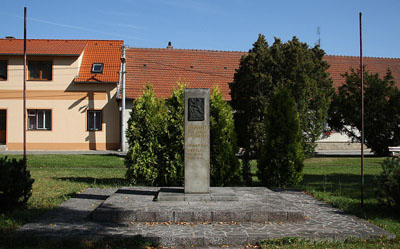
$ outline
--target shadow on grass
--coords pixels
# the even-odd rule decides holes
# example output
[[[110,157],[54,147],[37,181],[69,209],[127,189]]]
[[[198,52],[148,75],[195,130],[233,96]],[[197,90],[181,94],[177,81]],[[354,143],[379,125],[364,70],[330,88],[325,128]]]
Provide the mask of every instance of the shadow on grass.
[[[51,238],[43,238],[32,236],[25,237],[22,239],[18,236],[13,235],[9,235],[4,237],[0,238],[0,248],[32,248],[51,249],[55,248],[62,249],[68,249],[72,248],[77,249],[92,249],[103,249],[126,248],[132,248],[143,249],[157,246],[145,241],[143,237],[139,235],[134,236],[130,238],[103,238],[99,239],[83,238],[67,238],[63,239]]]
[[[3,236],[8,235],[24,224],[33,222],[41,216],[50,210],[49,208],[41,208],[21,207],[16,209],[11,212],[6,212],[0,213],[0,238]]]
[[[361,178],[359,175],[351,174],[343,174],[331,173],[328,175],[318,175],[306,174],[303,176],[303,180],[300,184],[301,187],[305,187],[309,186],[318,191],[333,192],[337,192],[343,190],[347,194],[353,193],[359,195],[361,183]],[[374,187],[376,184],[375,176],[367,174],[368,175],[364,175],[365,190],[369,193],[374,193]]]
[[[85,177],[61,177],[57,178],[54,179],[56,179],[66,181],[84,183],[95,185],[114,186],[122,186],[129,185],[129,181],[127,179],[123,178],[103,178]]]
[[[364,205],[361,207],[361,179],[360,175],[350,174],[341,174],[317,175],[305,174],[300,185],[295,188],[312,192],[314,196],[327,202],[329,202],[336,207],[341,209],[348,213],[353,214],[365,219],[373,219],[377,218],[390,219],[400,223],[400,214],[395,208],[386,206],[379,203],[375,195],[376,187],[375,175],[364,175]]]
[[[110,154],[94,154],[96,155],[106,157],[113,157],[120,158],[124,158],[127,156],[125,155],[116,154],[112,153],[108,153]]]

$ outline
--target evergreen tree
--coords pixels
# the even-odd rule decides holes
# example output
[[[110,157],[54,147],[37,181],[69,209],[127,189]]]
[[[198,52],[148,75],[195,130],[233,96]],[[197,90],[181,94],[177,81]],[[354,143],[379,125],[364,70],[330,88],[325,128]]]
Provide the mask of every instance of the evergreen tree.
[[[126,177],[133,184],[138,184],[155,185],[159,183],[157,179],[159,176],[160,168],[164,166],[166,146],[165,142],[166,130],[166,115],[167,111],[165,107],[164,101],[155,97],[153,89],[151,85],[147,85],[145,90],[140,98],[134,100],[131,115],[128,123],[127,136],[129,148],[125,162],[127,168]]]
[[[170,171],[168,174],[163,174],[160,172],[161,175],[167,175],[171,177],[171,178],[168,182],[166,178],[163,182],[170,183],[168,185],[182,185],[184,181],[184,92],[185,84],[178,82],[178,86],[172,93],[171,97],[166,100],[166,105],[168,110],[167,127],[168,134],[167,139],[165,142],[168,147],[166,159],[167,160],[166,165],[168,165],[167,170]]]
[[[286,43],[276,38],[272,46],[268,45],[264,36],[260,34],[249,53],[241,59],[239,68],[235,74],[234,81],[230,85],[232,97],[232,106],[235,111],[235,124],[236,130],[239,135],[239,145],[245,149],[244,162],[252,158],[258,158],[261,144],[264,139],[264,117],[270,99],[276,87],[282,85],[289,89],[291,94],[294,98],[300,117],[300,122],[302,137],[302,144],[304,151],[307,155],[312,155],[315,147],[315,142],[320,136],[326,118],[331,96],[333,92],[332,81],[326,71],[329,66],[323,59],[324,51],[317,46],[310,49],[306,43],[302,43],[295,37]]]
[[[127,169],[126,177],[133,184],[140,184],[164,186],[174,186],[183,184],[184,173],[184,84],[178,84],[178,88],[174,90],[171,97],[165,101],[155,97],[152,86],[148,85],[140,98],[134,101],[131,116],[128,122],[128,129],[127,133],[129,149],[125,162]],[[210,96],[210,128],[211,138],[210,157],[211,185],[216,186],[224,186],[240,183],[240,164],[235,154],[238,150],[234,128],[232,109],[223,99],[222,95],[216,88]]]
[[[217,88],[212,91],[210,98],[210,140],[211,146],[210,151],[210,160],[211,168],[210,166],[211,184],[213,186],[230,186],[239,184],[241,181],[240,164],[236,154],[238,151],[236,135],[234,129],[234,125],[232,109],[224,99],[220,91]]]
[[[264,186],[284,187],[297,184],[302,180],[302,173],[304,156],[301,141],[301,131],[299,115],[293,98],[285,87],[279,87],[271,99],[264,119],[266,139],[264,142],[258,161],[258,177]]]
[[[383,156],[389,154],[388,147],[400,145],[400,93],[395,85],[390,69],[384,78],[380,78],[378,74],[373,74],[364,69],[364,99],[365,113],[364,111],[365,124],[364,131],[365,143],[376,155]],[[357,141],[361,141],[361,135],[359,131],[361,131],[361,81],[360,74],[353,69],[343,75],[347,81],[338,90],[337,94],[335,93],[331,107],[329,111],[329,126],[334,130],[342,132]]]

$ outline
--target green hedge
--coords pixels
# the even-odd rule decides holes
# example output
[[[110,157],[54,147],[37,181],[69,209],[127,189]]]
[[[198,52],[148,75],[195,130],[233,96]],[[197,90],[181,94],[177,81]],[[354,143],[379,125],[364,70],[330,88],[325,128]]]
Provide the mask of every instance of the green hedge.
[[[184,176],[184,85],[180,84],[173,92],[171,97],[165,101],[155,97],[152,86],[148,85],[141,97],[134,101],[131,116],[128,122],[128,129],[127,133],[129,149],[125,162],[127,169],[126,177],[133,184],[138,184],[162,186],[179,186],[183,184]],[[210,167],[211,181],[211,186],[221,186],[232,185],[240,183],[240,164],[235,154],[238,150],[234,128],[232,109],[223,98],[218,88],[214,90],[210,97],[210,133],[211,137],[210,158],[211,163]]]

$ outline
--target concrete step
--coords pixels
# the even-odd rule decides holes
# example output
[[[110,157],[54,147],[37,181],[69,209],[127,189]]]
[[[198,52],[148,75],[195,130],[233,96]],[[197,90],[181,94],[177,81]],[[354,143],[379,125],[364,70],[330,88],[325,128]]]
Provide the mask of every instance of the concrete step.
[[[94,211],[91,216],[91,220],[98,222],[109,222],[121,224],[128,224],[132,222],[259,222],[257,223],[272,222],[280,223],[283,222],[301,222],[305,220],[304,212],[298,211],[277,211],[273,210],[267,211],[258,210],[242,212],[220,210],[200,211],[146,211],[124,210],[106,209],[108,208],[101,207]]]
[[[156,201],[159,189],[150,190],[135,187],[131,188],[122,188],[115,192],[91,213],[91,220],[98,222],[103,222],[121,224],[129,224],[133,222],[254,222],[258,223],[271,222],[279,223],[294,222],[304,222],[305,218],[304,212],[298,209],[280,196],[279,194],[265,188],[254,188],[250,191],[245,188],[211,188],[211,193],[218,197],[235,195],[238,200],[218,201],[213,200],[205,201]]]
[[[152,243],[161,245],[165,247],[201,247],[216,246],[220,247],[229,246],[240,246],[241,248],[249,244],[255,244],[261,240],[284,237],[284,235],[273,233],[271,233],[271,226],[263,224],[252,224],[248,223],[244,224],[236,223],[206,223],[202,224],[190,223],[171,224],[167,223],[136,223],[124,228],[125,233],[121,234],[118,227],[109,227],[103,232],[105,234],[114,236],[120,234],[124,237],[131,236],[130,231],[134,234],[137,233],[141,234],[144,240]]]

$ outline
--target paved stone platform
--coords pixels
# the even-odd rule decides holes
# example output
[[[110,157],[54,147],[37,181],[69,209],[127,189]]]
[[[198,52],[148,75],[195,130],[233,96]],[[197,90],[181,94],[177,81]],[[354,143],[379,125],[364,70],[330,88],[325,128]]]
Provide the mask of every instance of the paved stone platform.
[[[184,194],[184,187],[165,187],[160,189],[156,198],[157,201],[217,201],[215,202],[222,201],[238,201],[239,199],[235,191],[230,188],[210,188],[210,193],[202,194]]]
[[[298,209],[288,201],[284,199],[278,194],[266,188],[239,189],[226,187],[224,188],[210,188],[210,194],[205,195],[193,194],[185,195],[182,188],[167,188],[155,189],[132,187],[134,188],[124,187],[115,192],[96,209],[92,212],[92,220],[100,222],[108,222],[122,224],[128,224],[131,222],[228,222],[264,222],[268,221],[273,222],[300,222],[304,221],[304,212]],[[169,201],[159,201],[160,194],[167,194],[162,198]]]
[[[266,239],[289,237],[300,237],[315,240],[343,240],[351,237],[367,239],[383,236],[394,239],[394,235],[378,227],[352,215],[347,214],[322,202],[317,200],[311,196],[300,192],[287,191],[275,192],[262,188],[231,188],[242,195],[243,200],[251,200],[257,192],[271,193],[271,197],[285,200],[295,206],[298,210],[303,211],[306,218],[304,222],[207,222],[140,222],[132,221],[125,225],[113,223],[97,222],[90,219],[93,213],[102,203],[119,190],[115,189],[88,189],[84,192],[73,197],[58,207],[41,217],[37,222],[24,225],[16,233],[21,236],[51,237],[56,238],[74,237],[95,238],[112,236],[113,237],[127,237],[140,234],[148,241],[159,243],[164,246],[201,246],[244,245]],[[157,188],[139,188],[143,191],[157,192]]]

